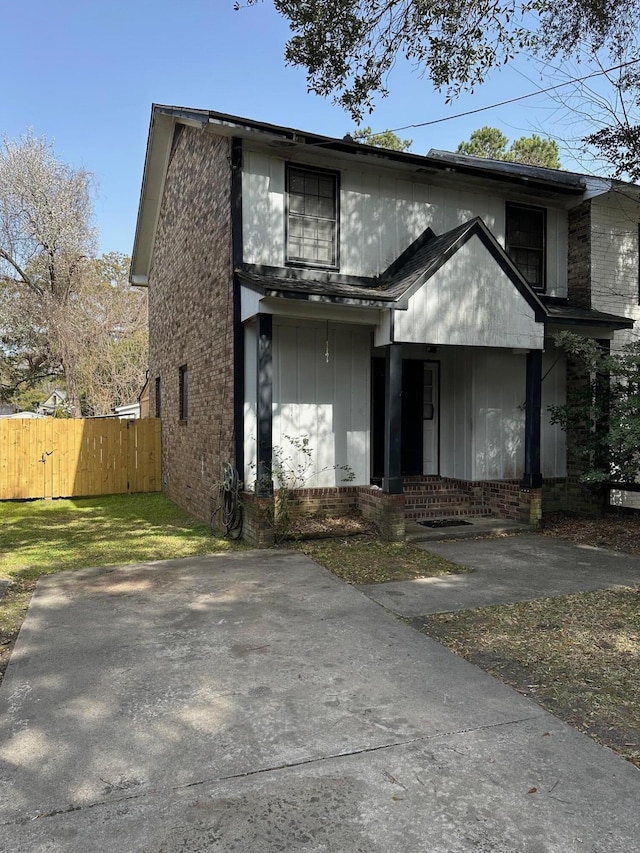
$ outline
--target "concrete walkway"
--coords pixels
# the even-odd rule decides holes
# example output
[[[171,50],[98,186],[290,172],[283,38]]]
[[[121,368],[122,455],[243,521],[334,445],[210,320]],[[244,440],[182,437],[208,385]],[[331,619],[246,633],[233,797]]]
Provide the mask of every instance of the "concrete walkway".
[[[579,546],[563,540],[535,534],[526,534],[511,537],[420,543],[420,547],[475,570],[471,573],[358,587],[366,595],[399,615],[411,618],[430,614],[526,600],[618,586],[640,586],[640,558],[587,546]]]
[[[16,853],[117,853],[283,852],[397,853],[639,853],[640,773],[631,765],[413,629],[303,556],[291,552],[257,551],[123,568],[59,574],[40,580],[0,692],[0,835],[2,849]]]

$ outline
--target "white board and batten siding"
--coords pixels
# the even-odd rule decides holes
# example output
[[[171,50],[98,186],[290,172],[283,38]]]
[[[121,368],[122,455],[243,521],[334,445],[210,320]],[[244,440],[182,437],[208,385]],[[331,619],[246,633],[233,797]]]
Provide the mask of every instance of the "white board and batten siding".
[[[526,369],[526,355],[498,349],[479,348],[443,350],[440,356],[441,370],[441,427],[440,472],[443,476],[472,480],[519,479],[524,471],[524,448]],[[565,361],[558,351],[551,350],[543,353],[542,411],[541,436],[541,462],[543,477],[557,477],[566,476],[566,436],[559,426],[551,424],[548,406],[562,404],[565,399]]]
[[[634,329],[615,331],[611,350],[615,351],[625,344],[637,341],[640,322],[640,308],[638,296],[638,272],[640,264],[640,233],[637,225],[640,220],[640,203],[621,190],[613,191],[593,199],[591,205],[591,281],[592,307],[597,310],[628,317],[636,322]]]
[[[407,180],[406,173],[399,176],[389,169],[358,167],[340,169],[340,273],[349,275],[378,276],[429,226],[440,235],[479,215],[504,247],[506,200],[543,204],[527,197],[479,190],[461,190],[434,185],[424,176],[415,175],[415,180]],[[268,152],[247,149],[244,154],[243,179],[243,250],[245,262],[273,266],[284,266],[285,259],[285,158]],[[567,212],[561,207],[547,204],[547,231],[546,264],[548,296],[565,296],[567,291]],[[309,156],[308,164],[336,168],[335,162],[329,163],[316,153]]]
[[[500,267],[481,240],[474,235],[429,279],[409,299],[408,309],[395,311],[393,337],[396,342],[462,346],[542,349],[544,345],[544,324],[535,320],[534,311]],[[376,343],[384,343],[377,338]]]
[[[285,461],[287,469],[304,469],[304,482],[296,485],[310,488],[346,485],[345,473],[336,466],[348,466],[355,475],[354,485],[368,484],[370,475],[370,367],[371,333],[368,328],[335,324],[328,327],[323,323],[306,323],[276,319],[273,328],[273,443]],[[256,340],[254,323],[245,325],[245,483],[251,485],[255,480],[256,446]],[[308,437],[309,459],[297,451],[290,438],[297,439]]]

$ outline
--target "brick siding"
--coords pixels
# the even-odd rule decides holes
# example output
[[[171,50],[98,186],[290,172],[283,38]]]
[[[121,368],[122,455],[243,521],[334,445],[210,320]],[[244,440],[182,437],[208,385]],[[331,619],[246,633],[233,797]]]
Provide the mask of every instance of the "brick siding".
[[[150,367],[151,411],[155,411],[155,378],[161,380],[162,468],[163,490],[169,498],[197,517],[208,521],[213,484],[220,482],[223,463],[233,461],[233,351],[231,237],[231,177],[229,140],[187,126],[179,136],[168,168],[149,283]],[[179,369],[184,364],[188,371],[188,410],[185,422],[179,420]]]
[[[591,308],[591,201],[585,201],[568,212],[568,295],[570,303],[578,307]]]
[[[358,505],[363,517],[373,522],[376,526],[382,538],[392,541],[400,541],[404,539],[405,531],[405,494],[387,494],[380,489],[367,486],[357,487]]]

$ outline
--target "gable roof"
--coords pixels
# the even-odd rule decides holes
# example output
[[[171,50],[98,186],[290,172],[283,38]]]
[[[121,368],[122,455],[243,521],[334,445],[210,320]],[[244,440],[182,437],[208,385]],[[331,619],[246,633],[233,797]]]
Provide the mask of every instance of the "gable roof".
[[[277,298],[327,302],[366,308],[406,308],[410,297],[435,274],[473,237],[477,237],[534,313],[536,321],[560,325],[599,326],[618,329],[633,327],[633,321],[628,318],[587,309],[570,306],[567,300],[546,298],[534,292],[493,234],[480,217],[476,217],[439,236],[429,227],[377,278],[349,276],[323,271],[243,264],[236,271],[241,282],[262,295]]]
[[[132,258],[130,279],[132,284],[146,285],[151,261],[165,179],[176,126],[184,125],[230,137],[255,140],[278,149],[319,150],[348,157],[364,158],[370,162],[424,174],[444,175],[457,173],[528,190],[581,198],[589,187],[585,176],[557,170],[526,166],[433,150],[426,155],[394,151],[357,142],[349,137],[341,139],[209,110],[154,104],[152,108]],[[611,186],[609,181],[602,191]]]
[[[477,236],[541,320],[546,314],[544,306],[480,217],[476,217],[439,236],[429,227],[377,278],[348,277],[329,273],[314,274],[309,271],[303,276],[294,268],[278,268],[244,264],[237,271],[241,281],[266,295],[288,298],[315,298],[321,301],[359,303],[364,307],[391,307],[404,308],[409,297],[433,275],[473,236]]]

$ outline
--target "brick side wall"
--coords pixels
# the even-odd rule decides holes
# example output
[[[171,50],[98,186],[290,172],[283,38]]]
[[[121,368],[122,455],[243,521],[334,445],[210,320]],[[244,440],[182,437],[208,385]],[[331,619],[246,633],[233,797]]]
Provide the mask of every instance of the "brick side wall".
[[[601,488],[587,486],[575,477],[553,478],[544,481],[542,491],[543,514],[559,511],[569,512],[582,516],[599,516],[607,508],[606,495]]]
[[[586,201],[568,211],[568,294],[570,303],[578,307],[591,308],[591,201]]]
[[[293,492],[292,509],[297,515],[324,515],[330,517],[337,517],[354,511],[357,507],[357,495],[358,487],[357,486],[340,487],[310,488],[298,489]]]
[[[184,128],[173,153],[167,174],[149,283],[150,365],[151,411],[155,412],[155,378],[161,379],[162,461],[163,489],[169,498],[203,520],[209,519],[212,485],[220,481],[222,464],[233,460],[233,359],[230,172],[230,144],[228,140],[191,128]],[[188,417],[182,423],[179,419],[179,369],[183,364],[188,370]]]
[[[379,489],[366,486],[357,487],[358,505],[363,517],[373,522],[378,529],[382,538],[391,541],[403,541],[405,533],[405,494],[388,494]]]

